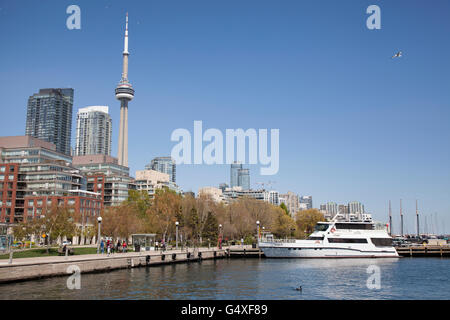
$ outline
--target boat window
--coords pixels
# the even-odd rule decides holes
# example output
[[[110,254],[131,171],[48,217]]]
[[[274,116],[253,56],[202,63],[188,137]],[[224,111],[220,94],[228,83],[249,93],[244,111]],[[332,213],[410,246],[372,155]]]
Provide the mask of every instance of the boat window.
[[[372,243],[376,246],[392,246],[392,239],[390,238],[371,238]]]
[[[373,225],[370,223],[336,223],[335,225],[336,229],[356,229],[371,230],[373,229]]]
[[[349,238],[328,238],[328,242],[331,243],[367,243],[367,239]]]
[[[307,240],[322,240],[325,238],[322,236],[323,237],[311,236],[307,238],[309,239]]]
[[[315,231],[326,231],[328,229],[329,225],[327,224],[320,224],[320,223],[315,226]]]

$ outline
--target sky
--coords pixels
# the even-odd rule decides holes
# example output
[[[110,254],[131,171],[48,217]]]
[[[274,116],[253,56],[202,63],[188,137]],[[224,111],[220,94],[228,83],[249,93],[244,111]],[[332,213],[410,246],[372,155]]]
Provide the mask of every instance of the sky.
[[[113,1],[109,0],[69,1],[0,1],[1,73],[0,136],[23,135],[25,130],[27,98],[42,88],[70,87],[75,89],[71,145],[75,144],[76,112],[80,108],[92,105],[108,105],[113,122],[113,156],[117,154],[118,129],[120,104],[115,98],[114,90],[121,77],[125,13],[129,12],[129,79],[135,90],[135,97],[129,104],[129,164],[131,173],[141,169],[154,157],[169,155],[176,144],[169,138],[175,129],[184,128],[192,132],[195,119],[203,121],[203,130],[215,127],[225,134],[225,129],[279,129],[279,172],[272,176],[260,176],[259,165],[249,165],[252,188],[259,188],[258,182],[273,182],[271,188],[282,193],[289,191],[302,195],[312,195],[314,207],[329,201],[340,203],[360,200],[377,220],[388,221],[388,200],[392,201],[395,229],[399,230],[399,203],[402,198],[406,232],[414,232],[415,200],[419,200],[419,210],[431,230],[431,220],[438,231],[450,232],[450,125],[450,42],[450,4],[447,0],[423,1],[379,1],[247,0]],[[183,190],[197,192],[199,187],[214,186],[230,180],[229,165],[204,165],[177,165],[177,182]],[[81,29],[69,30],[66,25],[68,5],[77,4],[81,10]],[[381,29],[368,30],[366,8],[374,4],[381,8]],[[390,58],[398,51],[404,52],[401,58]]]

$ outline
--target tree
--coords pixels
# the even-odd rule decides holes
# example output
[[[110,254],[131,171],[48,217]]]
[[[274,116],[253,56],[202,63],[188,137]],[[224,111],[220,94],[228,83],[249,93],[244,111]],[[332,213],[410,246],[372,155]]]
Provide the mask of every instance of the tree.
[[[146,213],[146,225],[148,229],[153,229],[162,236],[162,240],[166,243],[166,238],[169,234],[173,234],[175,231],[175,222],[182,212],[181,201],[181,196],[175,192],[166,188],[157,190],[154,198],[150,207]]]
[[[135,206],[127,202],[125,202],[120,205],[116,207],[111,207],[104,211],[102,218],[102,234],[112,237],[114,240],[118,238],[128,238],[131,234],[136,233],[141,230],[141,218],[139,218],[139,213]]]
[[[325,219],[323,214],[319,210],[315,209],[309,209],[307,210],[302,210],[297,213],[296,217],[297,231],[297,235],[301,238],[305,238],[309,236],[314,230],[315,225],[320,221],[324,221]]]
[[[292,236],[297,227],[295,222],[290,215],[286,215],[286,212],[281,208],[277,208],[276,212],[275,213],[276,216],[272,225],[271,230],[275,237],[282,238]]]
[[[134,207],[140,218],[145,218],[147,210],[150,208],[152,201],[147,191],[141,190],[129,190],[128,195],[128,199],[126,200],[124,204],[127,204],[133,207]]]
[[[289,216],[290,215],[289,211],[284,203],[281,203],[280,208],[284,210],[286,214],[287,215]]]

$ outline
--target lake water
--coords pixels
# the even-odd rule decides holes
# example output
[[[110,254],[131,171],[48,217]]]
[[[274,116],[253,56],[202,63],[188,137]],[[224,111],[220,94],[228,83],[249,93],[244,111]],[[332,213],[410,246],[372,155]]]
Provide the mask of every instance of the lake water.
[[[18,283],[0,285],[0,299],[233,299],[245,300],[250,299],[288,300],[295,299],[450,299],[450,259],[446,258],[357,259],[254,259],[225,259],[169,265],[117,270],[106,273],[81,274],[81,289],[67,289],[67,277],[58,277]],[[379,270],[379,289],[375,288],[369,289],[367,285],[368,278],[375,275],[367,272],[371,270]],[[294,290],[299,285],[303,286],[301,292]]]

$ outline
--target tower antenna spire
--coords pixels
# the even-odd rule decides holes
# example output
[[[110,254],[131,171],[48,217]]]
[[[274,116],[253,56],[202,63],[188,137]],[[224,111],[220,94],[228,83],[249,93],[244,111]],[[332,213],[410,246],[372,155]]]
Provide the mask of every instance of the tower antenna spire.
[[[128,102],[134,98],[134,90],[131,84],[128,79],[128,59],[129,55],[128,48],[128,11],[126,14],[126,22],[124,42],[123,61],[123,69],[122,76],[121,80],[115,90],[115,95],[117,99],[121,102],[120,113],[119,135],[118,158],[118,164],[124,166],[128,167]]]

